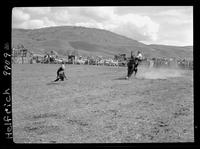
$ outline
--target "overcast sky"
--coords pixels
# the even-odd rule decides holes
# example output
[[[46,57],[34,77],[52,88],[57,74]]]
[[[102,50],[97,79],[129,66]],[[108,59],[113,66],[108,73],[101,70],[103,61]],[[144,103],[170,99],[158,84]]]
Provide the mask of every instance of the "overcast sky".
[[[96,28],[104,29],[126,36],[146,44],[160,44],[171,45],[184,46],[193,45],[193,6],[167,6],[156,6],[152,7],[148,6],[131,6],[125,7],[119,6],[121,7],[33,7],[15,7],[12,12],[12,28],[34,29],[39,28],[55,26],[61,26],[65,25],[76,26],[80,26]]]

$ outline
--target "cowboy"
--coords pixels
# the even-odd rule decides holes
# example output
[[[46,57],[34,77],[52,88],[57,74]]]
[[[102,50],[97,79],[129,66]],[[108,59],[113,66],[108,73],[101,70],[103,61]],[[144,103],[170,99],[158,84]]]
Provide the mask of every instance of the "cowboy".
[[[141,62],[143,57],[140,51],[138,51],[137,54],[136,58],[140,61],[138,62]]]
[[[59,80],[64,81],[65,78],[67,81],[67,78],[64,71],[65,71],[65,66],[63,61],[60,68],[59,66],[59,69],[57,71],[57,76],[56,80],[53,81],[55,82]]]

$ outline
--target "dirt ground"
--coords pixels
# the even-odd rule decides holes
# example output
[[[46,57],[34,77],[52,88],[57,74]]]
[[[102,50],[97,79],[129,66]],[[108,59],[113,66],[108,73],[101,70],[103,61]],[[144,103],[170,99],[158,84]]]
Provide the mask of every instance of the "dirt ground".
[[[67,81],[55,83],[50,82],[56,78],[56,72],[59,66],[56,64],[14,64],[12,67],[12,99],[13,121],[13,134],[15,143],[133,143],[162,142],[194,142],[194,136],[193,95],[193,71],[186,71],[174,69],[151,69],[139,66],[138,75],[127,80],[123,79],[126,75],[127,71],[126,67],[91,66],[83,65],[66,65],[66,72],[68,79]]]

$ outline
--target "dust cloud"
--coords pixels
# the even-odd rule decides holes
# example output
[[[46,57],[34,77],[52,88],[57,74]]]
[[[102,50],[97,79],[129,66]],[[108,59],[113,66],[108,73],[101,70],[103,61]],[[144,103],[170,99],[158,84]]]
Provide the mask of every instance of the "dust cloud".
[[[183,70],[177,69],[160,68],[159,68],[144,68],[140,70],[138,70],[137,78],[138,76],[138,78],[149,79],[165,79],[173,77],[179,77],[183,76],[184,72]]]

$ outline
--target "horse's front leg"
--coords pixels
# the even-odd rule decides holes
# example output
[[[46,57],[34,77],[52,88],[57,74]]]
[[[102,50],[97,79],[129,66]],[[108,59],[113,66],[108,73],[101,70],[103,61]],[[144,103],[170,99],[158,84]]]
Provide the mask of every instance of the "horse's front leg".
[[[138,69],[136,68],[134,68],[134,76],[136,76],[137,72]]]

